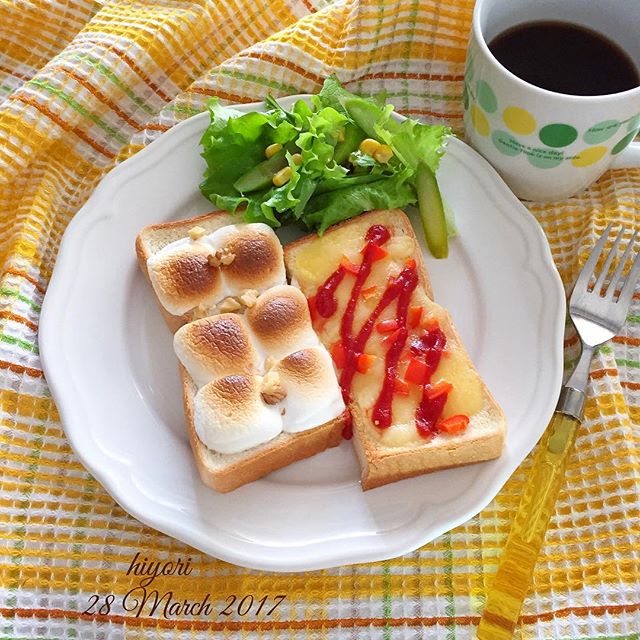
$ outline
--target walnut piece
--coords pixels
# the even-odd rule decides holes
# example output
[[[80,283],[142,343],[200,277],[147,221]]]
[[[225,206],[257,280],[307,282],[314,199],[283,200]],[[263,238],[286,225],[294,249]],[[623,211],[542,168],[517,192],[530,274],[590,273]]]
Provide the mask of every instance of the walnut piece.
[[[203,304],[199,304],[193,309],[192,314],[192,320],[201,319],[207,317],[211,314],[210,310]]]
[[[216,250],[215,253],[209,254],[208,259],[209,264],[214,267],[227,266],[231,264],[235,260],[235,255],[226,247]]]
[[[270,371],[264,376],[261,387],[261,397],[265,403],[271,405],[276,404],[281,401],[286,397],[287,393],[280,381],[279,375],[275,371]]]
[[[235,259],[235,254],[231,252],[231,250],[227,247],[222,248],[224,249],[219,250],[220,254],[220,260],[223,266],[227,266],[231,264]]]
[[[253,289],[246,289],[239,298],[241,303],[245,306],[249,308],[253,307],[256,304],[257,298],[259,294],[257,290]]]
[[[188,234],[191,240],[196,241],[206,235],[206,230],[202,227],[196,226],[188,230]]]
[[[220,313],[229,313],[237,311],[241,309],[242,305],[235,298],[231,297],[227,297],[220,303],[219,308]]]

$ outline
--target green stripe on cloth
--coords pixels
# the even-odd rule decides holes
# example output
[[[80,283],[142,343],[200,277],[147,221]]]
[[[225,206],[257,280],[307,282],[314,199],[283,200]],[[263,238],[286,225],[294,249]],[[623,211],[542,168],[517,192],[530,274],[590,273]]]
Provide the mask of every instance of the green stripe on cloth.
[[[391,583],[390,577],[391,577],[389,562],[385,561],[383,568],[383,617],[385,621],[383,632],[383,640],[391,640],[391,627],[388,621],[392,618],[390,585]]]
[[[86,118],[88,118],[92,121],[105,132],[123,145],[128,142],[128,137],[119,133],[119,132],[111,127],[100,118],[83,107],[79,102],[57,87],[44,80],[31,79],[28,84],[32,86],[36,86],[57,96],[81,115]]]
[[[446,589],[445,600],[445,613],[451,619],[447,626],[447,640],[456,640],[456,626],[455,617],[456,613],[455,600],[455,595],[453,585],[453,556],[452,549],[451,532],[448,532],[443,535],[444,548],[444,561],[445,559],[444,572],[445,575],[444,580]]]
[[[616,358],[616,365],[621,366],[633,368],[640,368],[640,361],[636,360],[624,359],[620,359]]]
[[[97,59],[87,54],[76,53],[69,58],[85,62],[94,68],[111,81],[127,95],[133,102],[147,113],[151,115],[155,115],[157,110],[150,106],[142,99],[112,71]]]
[[[0,334],[0,341],[5,343],[15,345],[32,352],[36,354],[40,353],[36,345],[10,335]]]
[[[286,84],[272,80],[249,73],[243,73],[235,70],[225,69],[220,69],[218,72],[219,75],[226,76],[236,79],[252,82],[265,87],[279,91],[279,92],[292,95],[298,93],[297,88],[293,85]]]
[[[602,636],[596,637],[584,637],[576,640],[640,640],[640,633],[633,633],[629,635]]]
[[[13,297],[28,305],[36,311],[41,311],[41,306],[26,297],[15,290],[4,288],[0,288],[0,296],[9,297]]]

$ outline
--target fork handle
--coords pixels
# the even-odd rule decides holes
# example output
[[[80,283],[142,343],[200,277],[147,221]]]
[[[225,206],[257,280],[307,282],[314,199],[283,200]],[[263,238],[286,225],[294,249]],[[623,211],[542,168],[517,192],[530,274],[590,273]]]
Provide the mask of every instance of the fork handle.
[[[576,437],[576,431],[580,422],[576,417],[556,411],[539,444],[530,474],[502,555],[495,579],[488,594],[486,605],[477,632],[477,640],[511,640],[517,623],[523,601],[530,587],[533,573],[563,479],[568,458]]]

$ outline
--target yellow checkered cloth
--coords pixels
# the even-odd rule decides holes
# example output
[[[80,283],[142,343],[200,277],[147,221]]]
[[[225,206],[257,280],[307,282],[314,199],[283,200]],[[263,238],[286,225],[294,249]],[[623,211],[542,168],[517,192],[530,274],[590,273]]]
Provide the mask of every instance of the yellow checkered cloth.
[[[76,459],[67,442],[42,372],[37,343],[39,313],[64,229],[107,171],[182,119],[202,110],[210,95],[235,103],[261,100],[269,90],[275,95],[316,92],[325,76],[334,70],[351,91],[369,94],[384,88],[399,111],[432,122],[447,122],[461,133],[463,68],[473,2],[469,0],[102,0],[0,0],[0,445],[2,449],[0,508],[0,638],[119,638],[384,639],[471,639],[530,463],[526,461],[487,510],[412,554],[390,561],[297,575],[277,575],[245,570],[210,558],[137,522],[121,510]],[[636,300],[623,334],[601,350],[594,361],[586,416],[515,638],[639,640],[640,625],[640,392],[640,307]],[[599,231],[611,219],[639,227],[640,170],[611,171],[583,195],[559,204],[530,206],[545,231],[564,283],[571,283]],[[139,578],[125,573],[136,553],[152,562],[191,558],[191,575],[159,577],[153,584],[161,593],[172,589],[178,599],[201,600],[208,594],[212,612],[127,612],[118,603]],[[286,595],[273,615],[237,612],[241,598]],[[567,359],[575,358],[575,338],[567,338]],[[235,595],[232,616],[221,613]]]

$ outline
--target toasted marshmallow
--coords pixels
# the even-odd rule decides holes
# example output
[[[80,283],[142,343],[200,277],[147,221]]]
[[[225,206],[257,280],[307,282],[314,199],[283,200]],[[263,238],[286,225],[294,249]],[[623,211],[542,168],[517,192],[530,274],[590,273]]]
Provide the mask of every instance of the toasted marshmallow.
[[[260,397],[260,379],[254,376],[233,375],[217,379],[207,384],[198,391],[194,399],[194,425],[199,438],[209,448],[221,454],[229,454],[241,452],[271,440],[282,432],[282,420],[279,407],[265,404]]]
[[[230,263],[221,267],[227,290],[232,292],[228,295],[236,295],[247,289],[266,290],[274,285],[286,283],[286,277],[282,245],[271,228],[261,223],[228,225],[219,229],[208,237],[214,249],[226,252],[234,258]]]
[[[210,264],[208,258],[212,248],[202,239],[195,241],[183,239],[168,245],[148,259],[147,267],[151,283],[158,298],[165,309],[173,315],[180,316],[193,308],[210,300],[220,298],[224,289],[220,269]]]
[[[258,358],[245,322],[241,317],[235,314],[224,314],[205,318],[189,323],[180,328],[174,336],[174,349],[179,360],[187,370],[197,386],[201,387],[215,378],[235,374],[252,374],[257,372]]]
[[[294,352],[279,362],[273,369],[279,376],[280,383],[286,392],[286,396],[278,405],[283,411],[283,431],[291,433],[296,433],[322,425],[341,415],[346,409],[329,354],[323,346],[316,346]]]
[[[262,351],[276,359],[280,359],[293,352],[306,347],[319,345],[319,340],[312,326],[307,301],[303,293],[297,288],[286,285],[282,285],[273,287],[259,296],[254,306],[247,310],[246,315],[249,327]]]
[[[199,315],[210,315],[220,311],[219,305],[226,299],[242,295],[248,290],[263,291],[275,285],[286,283],[286,277],[282,246],[271,228],[261,222],[225,226],[208,235],[192,234],[169,244],[147,260],[147,266],[152,285],[163,307],[171,314],[179,316],[197,307],[201,310]]]

